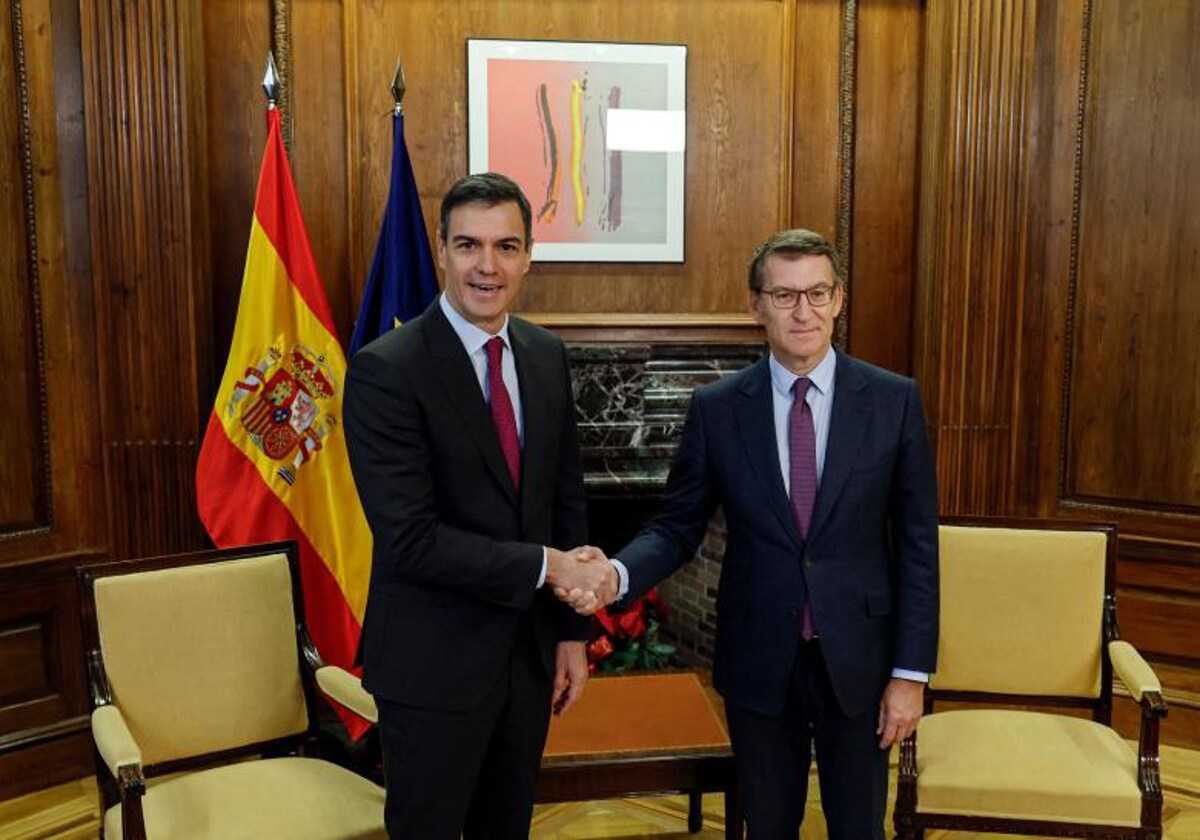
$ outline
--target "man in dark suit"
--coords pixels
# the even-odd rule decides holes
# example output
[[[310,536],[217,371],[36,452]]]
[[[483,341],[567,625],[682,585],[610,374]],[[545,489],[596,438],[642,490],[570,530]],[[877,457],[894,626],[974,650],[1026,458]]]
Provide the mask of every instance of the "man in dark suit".
[[[584,562],[551,547],[580,545],[585,539],[585,500],[565,347],[552,333],[507,314],[531,261],[531,208],[515,182],[487,172],[462,179],[443,198],[438,233],[438,253],[445,291],[424,314],[364,347],[353,359],[346,383],[345,418],[353,474],[374,538],[373,565],[361,647],[365,686],[377,699],[387,787],[386,816],[389,837],[409,840],[524,839],[529,831],[533,795],[551,708],[562,712],[578,698],[586,680],[588,622],[553,598],[551,586],[594,589],[609,564]]]
[[[830,337],[846,296],[834,249],[818,234],[794,229],[773,235],[756,250],[749,270],[750,310],[765,330],[770,354],[742,372],[696,391],[665,493],[663,513],[616,556],[607,589],[563,593],[586,613],[618,592],[639,595],[692,557],[718,504],[724,507],[728,535],[716,604],[714,682],[724,699],[751,840],[795,840],[802,818],[813,742],[815,746],[823,807],[831,838],[884,838],[888,748],[913,730],[921,714],[924,683],[935,666],[938,634],[938,561],[936,480],[919,394],[913,382],[832,350]]]

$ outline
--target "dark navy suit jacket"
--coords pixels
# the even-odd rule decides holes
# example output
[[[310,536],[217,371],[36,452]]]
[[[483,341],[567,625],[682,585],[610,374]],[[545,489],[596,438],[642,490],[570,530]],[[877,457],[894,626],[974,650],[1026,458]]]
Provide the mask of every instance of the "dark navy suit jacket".
[[[771,716],[782,711],[799,639],[802,604],[809,599],[835,695],[845,715],[855,715],[877,704],[893,667],[926,672],[935,671],[938,633],[938,522],[935,471],[919,395],[913,381],[838,353],[828,443],[809,539],[802,540],[787,498],[776,446],[770,374],[766,357],[742,372],[696,390],[665,492],[663,512],[616,556],[629,568],[631,597],[642,593],[692,557],[718,504],[723,507],[727,525],[727,541],[716,604],[714,683],[727,702]]]

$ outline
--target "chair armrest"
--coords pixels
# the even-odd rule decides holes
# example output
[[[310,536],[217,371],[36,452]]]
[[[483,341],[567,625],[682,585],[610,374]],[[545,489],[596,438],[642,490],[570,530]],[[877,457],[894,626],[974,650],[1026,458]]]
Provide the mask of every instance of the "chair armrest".
[[[378,711],[373,697],[362,687],[360,679],[339,667],[331,665],[324,665],[316,670],[315,674],[318,685],[324,693],[337,702],[372,723],[378,723]]]
[[[1123,640],[1116,640],[1108,643],[1108,652],[1115,672],[1136,701],[1141,702],[1145,694],[1152,693],[1161,694],[1161,684],[1154,672],[1133,646]]]
[[[140,769],[142,762],[141,752],[119,710],[114,705],[104,705],[95,709],[91,717],[91,727],[94,740],[99,754],[115,778],[120,778],[122,768],[135,766]]]

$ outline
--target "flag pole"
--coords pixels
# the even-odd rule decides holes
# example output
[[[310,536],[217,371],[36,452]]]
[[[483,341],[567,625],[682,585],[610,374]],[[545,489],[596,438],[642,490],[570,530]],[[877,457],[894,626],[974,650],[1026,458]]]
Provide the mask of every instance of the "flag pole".
[[[262,84],[267,100],[267,104],[268,110],[275,110],[280,88],[279,78],[272,50],[268,52],[267,61]]]
[[[406,81],[403,66],[400,58],[398,54],[391,86],[391,90],[394,101],[394,116],[398,117],[403,115],[402,101],[406,92]]]

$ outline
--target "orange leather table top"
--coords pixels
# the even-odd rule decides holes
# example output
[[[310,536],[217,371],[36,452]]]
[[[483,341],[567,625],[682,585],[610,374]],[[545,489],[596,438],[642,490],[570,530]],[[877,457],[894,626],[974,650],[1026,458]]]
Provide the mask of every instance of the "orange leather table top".
[[[705,688],[694,672],[603,677],[590,679],[580,701],[563,715],[552,719],[543,760],[544,764],[569,763],[607,757],[631,757],[709,755],[730,755],[730,743],[722,721]]]

